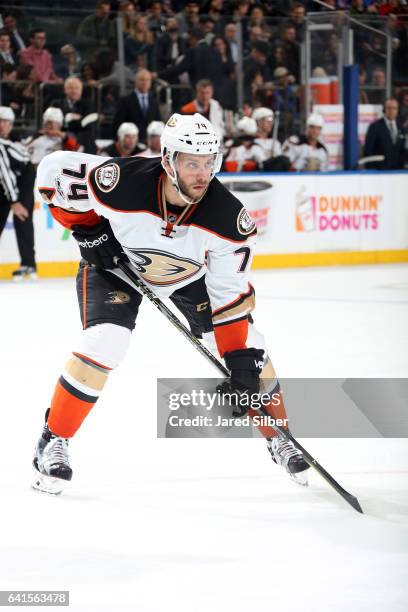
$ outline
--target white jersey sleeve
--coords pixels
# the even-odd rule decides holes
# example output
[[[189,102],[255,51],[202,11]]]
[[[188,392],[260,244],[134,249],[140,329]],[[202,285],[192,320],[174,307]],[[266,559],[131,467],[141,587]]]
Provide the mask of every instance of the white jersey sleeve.
[[[84,212],[98,209],[98,204],[89,189],[88,177],[91,170],[103,162],[99,156],[76,152],[64,151],[57,151],[44,157],[37,168],[37,187],[43,199],[54,206],[73,211]]]

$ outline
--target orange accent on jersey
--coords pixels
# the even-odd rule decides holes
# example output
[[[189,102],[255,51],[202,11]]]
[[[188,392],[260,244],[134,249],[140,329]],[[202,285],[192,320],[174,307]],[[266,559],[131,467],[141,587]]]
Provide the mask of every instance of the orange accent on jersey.
[[[91,227],[95,225],[101,221],[101,217],[93,210],[85,212],[80,212],[68,211],[64,209],[54,206],[49,208],[51,214],[60,224],[71,230],[73,225],[82,225],[87,227]]]
[[[217,348],[222,358],[226,352],[227,352],[246,348],[246,344],[248,333],[248,319],[240,319],[242,320],[232,322],[224,325],[214,327],[214,332]]]
[[[86,329],[87,320],[86,317],[86,313],[87,293],[87,275],[89,266],[85,265],[84,269],[83,282],[83,329]]]
[[[75,397],[64,388],[58,380],[51,403],[50,411],[47,423],[52,432],[57,435],[64,438],[69,438],[73,436],[79,428],[86,417],[94,405],[93,403],[87,402]]]
[[[268,414],[270,416],[276,420],[281,419],[283,420],[288,418],[287,415],[283,400],[282,394],[283,393],[279,392],[279,399],[277,398],[271,401],[271,403],[263,407]],[[276,431],[272,427],[259,425],[258,428],[262,435],[266,437],[274,437],[278,435]],[[247,412],[251,417],[260,415],[260,412],[251,409]],[[287,429],[287,425],[283,428]]]
[[[77,356],[86,360],[100,367],[109,371],[113,370],[111,368],[92,359],[85,355],[81,354],[77,352],[73,352],[73,355]]]
[[[67,134],[65,138],[64,145],[64,150],[71,151],[78,151],[80,145],[79,144],[76,138],[71,134]]]
[[[194,100],[184,105],[181,109],[181,113],[186,114],[195,114],[197,111],[197,109],[195,101]]]
[[[225,162],[225,172],[236,172],[240,171],[245,172],[252,172],[257,170],[257,163],[252,160],[246,160],[240,169],[237,161],[230,160]]]

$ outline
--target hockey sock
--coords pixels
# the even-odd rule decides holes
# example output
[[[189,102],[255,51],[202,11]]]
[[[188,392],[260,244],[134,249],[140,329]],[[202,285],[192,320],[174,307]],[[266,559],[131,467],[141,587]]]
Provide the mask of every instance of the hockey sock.
[[[271,398],[270,402],[263,404],[262,415],[266,417],[266,414],[276,420],[281,420],[281,426],[287,429],[288,427],[288,420],[278,379],[276,379],[266,381],[264,378],[264,382],[267,382],[267,388],[261,391],[261,393],[267,393]],[[258,425],[257,427],[264,437],[271,438],[278,435],[276,431],[270,426]],[[252,416],[259,416],[260,411],[251,410],[247,412]]]
[[[49,428],[55,435],[66,438],[72,437],[76,432],[96,402],[105,384],[111,369],[95,362],[83,355],[74,353],[72,358],[68,361],[62,374],[57,383],[52,400],[47,423]]]

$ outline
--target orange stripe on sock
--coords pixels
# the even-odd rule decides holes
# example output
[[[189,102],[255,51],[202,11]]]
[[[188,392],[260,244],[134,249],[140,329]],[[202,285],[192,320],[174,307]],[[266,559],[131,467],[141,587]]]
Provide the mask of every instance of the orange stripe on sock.
[[[47,422],[50,429],[53,433],[61,437],[68,438],[72,437],[76,432],[94,405],[94,403],[87,402],[75,397],[65,389],[58,380],[51,403],[50,411]]]
[[[94,364],[104,369],[111,371],[113,369],[92,359],[85,355],[81,354],[77,352],[73,352],[73,356],[74,355]]]

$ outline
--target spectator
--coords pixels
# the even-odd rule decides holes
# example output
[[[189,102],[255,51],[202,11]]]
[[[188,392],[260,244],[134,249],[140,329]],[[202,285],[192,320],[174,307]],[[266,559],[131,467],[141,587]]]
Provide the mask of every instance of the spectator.
[[[142,156],[150,158],[157,157],[161,155],[161,135],[163,131],[164,127],[164,123],[160,121],[153,121],[148,125],[147,130],[147,148],[139,154]]]
[[[12,64],[5,64],[1,66],[1,101],[4,106],[11,107],[14,111],[18,111],[19,108],[17,103],[16,94],[16,87],[17,69],[16,65]]]
[[[295,38],[298,43],[302,43],[304,39],[305,31],[305,21],[306,9],[304,5],[300,2],[295,2],[292,6],[289,13],[290,17],[288,23],[294,27],[296,32]]]
[[[60,108],[64,116],[64,126],[70,134],[74,134],[84,151],[88,153],[95,153],[96,150],[94,142],[95,138],[94,129],[97,118],[96,114],[92,115],[93,109],[89,100],[83,100],[83,84],[79,78],[75,77],[68,77],[64,84],[64,98],[54,100],[51,104],[52,107]]]
[[[119,88],[121,84],[122,75],[124,72],[125,82],[125,91],[130,92],[133,86],[134,73],[126,66],[123,67],[120,62],[116,58],[115,50],[106,48],[98,51],[93,57],[93,62],[95,70],[98,75],[99,83],[109,88]]]
[[[268,44],[263,42],[258,42],[253,45],[248,58],[244,62],[244,88],[246,96],[249,98],[250,92],[250,86],[255,74],[260,73],[262,76],[264,82],[272,80],[272,74],[267,63],[267,59],[269,48]]]
[[[284,49],[286,66],[290,73],[294,75],[296,83],[299,83],[300,71],[300,48],[296,40],[296,29],[292,24],[286,23],[281,30],[280,42]]]
[[[10,136],[15,117],[12,109],[1,105],[0,113],[0,237],[5,226],[10,210],[13,214],[13,220],[21,262],[20,267],[12,273],[13,279],[17,281],[27,277],[36,279],[36,268],[34,244],[34,230],[32,218],[34,203],[33,192],[35,176],[34,170],[29,161],[29,156],[22,144],[11,140]]]
[[[197,82],[196,87],[196,98],[192,101],[181,108],[181,114],[189,114],[200,113],[211,122],[215,130],[219,135],[222,140],[225,132],[225,127],[223,115],[223,109],[217,100],[213,99],[214,89],[210,80],[202,79]]]
[[[152,79],[152,75],[148,70],[142,69],[136,73],[134,81],[134,91],[129,95],[120,99],[113,123],[113,130],[115,135],[119,127],[122,123],[127,122],[135,123],[139,130],[139,138],[143,143],[146,138],[146,133],[147,125],[152,121],[161,119],[158,105],[155,94],[151,91]]]
[[[399,104],[397,100],[393,98],[389,98],[385,100],[383,108],[383,117],[370,125],[367,131],[364,149],[364,156],[383,155],[385,160],[379,162],[375,162],[367,165],[367,167],[383,170],[404,169],[405,140],[405,132],[397,120],[399,108]]]
[[[276,44],[272,50],[272,54],[269,58],[269,65],[271,70],[274,72],[276,68],[281,67],[287,68],[286,64],[287,64],[285,52],[283,44]]]
[[[224,39],[222,36],[214,36],[212,42],[212,46],[220,56],[222,64],[223,75],[223,79],[220,90],[220,98],[223,102],[223,108],[226,110],[237,110],[235,70],[235,66],[229,54],[228,48]]]
[[[261,30],[262,34],[262,39],[268,42],[271,37],[272,32],[268,26],[267,21],[265,17],[265,10],[261,6],[257,5],[253,5],[250,10],[249,30],[250,28],[257,27]]]
[[[123,32],[126,35],[130,33],[130,27],[132,19],[137,15],[136,4],[131,0],[125,0],[120,3],[119,7],[118,16],[122,17]]]
[[[180,36],[178,23],[175,18],[169,18],[166,23],[165,28],[165,32],[158,37],[155,44],[155,51],[156,67],[159,72],[171,67],[176,63],[176,61],[180,56],[185,54],[186,48],[185,39]]]
[[[324,123],[323,117],[317,113],[313,113],[308,117],[306,134],[302,135],[295,135],[290,137],[283,143],[282,150],[283,154],[289,158],[292,168],[297,171],[327,171],[329,162],[328,152],[325,145],[319,140]]]
[[[4,30],[0,30],[0,67],[7,63],[8,64],[17,65],[18,61],[17,55],[12,52],[11,43],[11,36],[7,30],[3,29]]]
[[[134,123],[124,122],[119,127],[117,131],[117,140],[110,145],[105,149],[102,150],[99,154],[103,156],[114,157],[130,157],[138,154],[144,151],[145,147],[140,145],[138,142],[139,131],[137,127]]]
[[[125,42],[125,52],[126,64],[134,69],[140,68],[142,67],[151,69],[153,65],[154,38],[152,32],[148,29],[147,18],[143,15],[137,15],[131,20],[129,36],[126,37]]]
[[[236,64],[238,59],[238,49],[237,34],[236,23],[229,23],[225,25],[224,34],[224,38],[226,42],[232,61]]]
[[[200,2],[197,0],[187,0],[183,10],[176,14],[176,18],[178,23],[180,32],[185,35],[191,32],[195,28],[199,27],[199,16]]]
[[[33,29],[30,35],[30,46],[24,49],[19,52],[19,57],[22,64],[34,66],[37,77],[40,82],[62,82],[62,80],[55,74],[53,66],[51,54],[45,49],[46,41],[46,34],[44,30],[40,29]]]
[[[66,150],[75,151],[79,149],[79,145],[75,137],[67,132],[62,131],[64,117],[60,108],[50,107],[43,113],[43,128],[35,135],[29,138],[26,143],[30,156],[32,165],[38,165],[44,156],[58,150]]]
[[[214,32],[215,23],[210,16],[201,15],[199,21],[199,27],[202,33],[203,38],[208,45],[211,45],[213,39],[215,35]]]
[[[92,62],[86,62],[82,64],[80,74],[80,78],[84,85],[88,85],[94,87],[98,85],[99,83],[97,70],[95,64]]]
[[[163,13],[163,6],[161,0],[150,0],[147,5],[147,9],[146,13],[147,19],[147,27],[148,31],[152,33],[155,41],[156,37],[161,34],[165,26],[166,18]]]
[[[256,120],[245,116],[237,122],[237,127],[239,131],[239,135],[227,156],[225,163],[225,168],[228,172],[255,171],[262,167],[265,157],[263,149],[260,145],[255,143],[257,129]]]
[[[367,77],[367,73],[366,69],[362,66],[359,66],[359,103],[362,104],[369,104],[369,101],[367,93],[364,88],[366,84]]]
[[[38,79],[36,69],[32,66],[28,64],[23,64],[18,66],[16,76],[16,93],[15,102],[16,106],[12,105],[19,117],[24,118],[34,118],[34,103],[38,95],[37,89]]]
[[[339,42],[339,40],[337,33],[331,32],[328,37],[326,43],[323,48],[319,58],[319,62],[326,71],[327,75],[330,76],[337,75],[338,71]]]
[[[215,34],[222,35],[224,31],[225,20],[226,18],[223,14],[223,0],[211,0],[203,9],[203,13],[208,15],[213,20],[215,25],[214,30]]]
[[[15,16],[9,13],[4,13],[2,16],[4,29],[10,33],[11,39],[11,44],[13,53],[18,54],[18,52],[26,48],[25,40],[22,35],[17,28],[17,22]]]
[[[78,53],[74,46],[70,44],[66,44],[61,47],[59,54],[54,57],[54,66],[55,72],[59,78],[64,79],[64,80],[70,76],[78,76],[80,72],[80,58]]]
[[[400,104],[400,121],[404,131],[408,131],[408,91],[404,89],[401,93]]]
[[[386,88],[386,78],[384,69],[378,66],[373,69],[372,75],[372,80],[371,85],[375,88],[367,91],[369,102],[371,104],[382,104]]]
[[[85,17],[83,21],[79,24],[77,32],[77,41],[80,46],[89,53],[101,47],[109,47],[114,44],[116,36],[115,27],[115,23],[110,18],[111,4],[109,0],[97,0],[95,14]]]
[[[190,35],[190,39],[197,43],[188,49],[184,58],[174,66],[164,71],[159,72],[159,77],[167,80],[175,77],[185,72],[187,73],[191,84],[195,85],[200,79],[207,79],[211,81],[213,86],[216,98],[219,98],[222,93],[223,82],[225,78],[222,60],[218,52],[212,47],[207,44],[203,38],[203,34],[201,30],[194,30]]]

